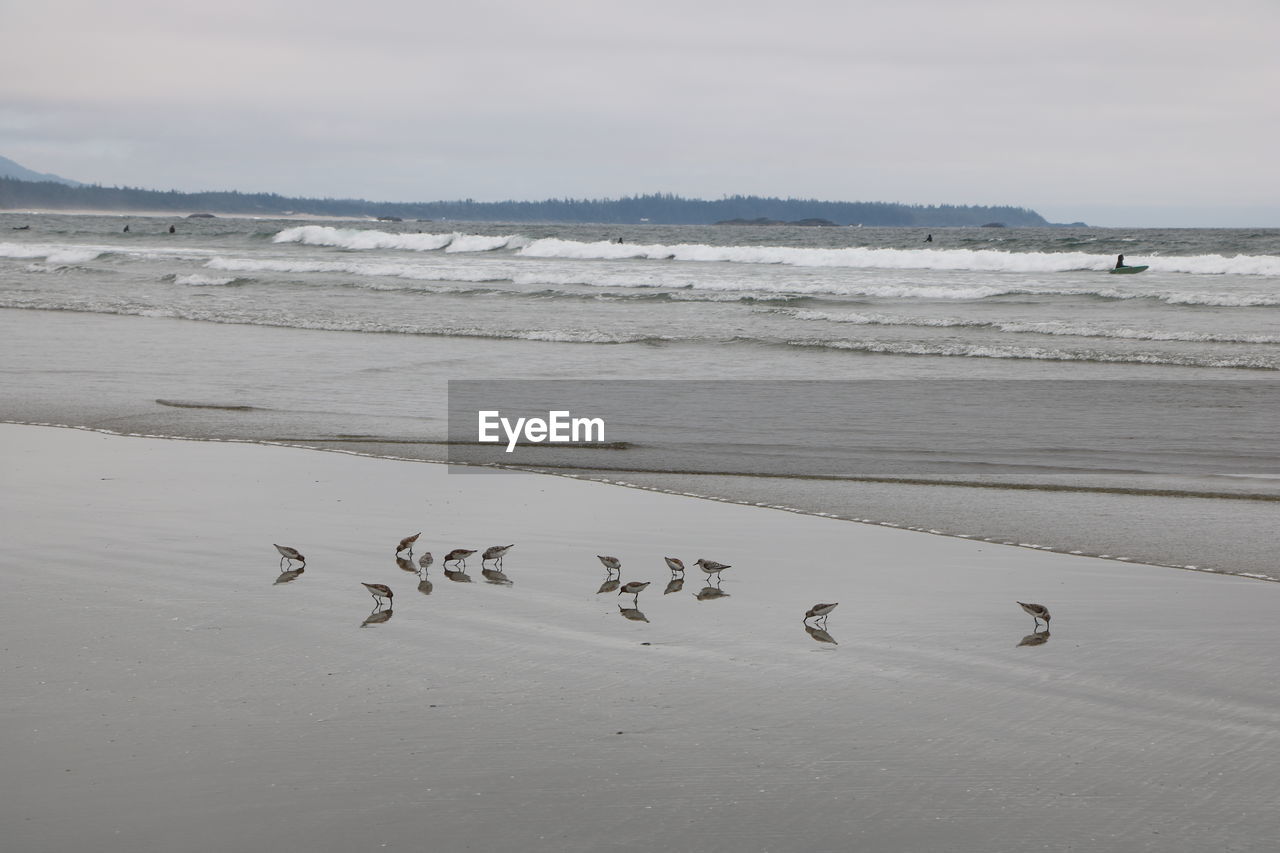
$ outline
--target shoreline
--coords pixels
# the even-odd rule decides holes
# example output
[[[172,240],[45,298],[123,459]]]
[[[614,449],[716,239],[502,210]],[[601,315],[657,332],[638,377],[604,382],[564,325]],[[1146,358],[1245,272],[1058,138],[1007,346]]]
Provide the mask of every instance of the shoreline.
[[[1046,849],[1251,849],[1280,830],[1269,798],[1280,748],[1273,656],[1277,589],[1232,578],[1101,561],[681,497],[559,477],[418,465],[342,452],[320,454],[252,442],[144,440],[79,429],[1,425],[0,454],[11,486],[0,498],[13,529],[0,565],[10,592],[0,603],[6,625],[4,775],[18,784],[0,808],[17,849],[167,850],[372,849],[419,845],[426,832],[441,849],[772,851],[939,848],[970,853],[1023,850],[1030,824]],[[511,583],[451,582],[437,569],[443,550],[516,542],[503,567]],[[728,561],[720,598],[698,599],[701,574],[666,596],[664,554]],[[416,531],[437,557],[429,596],[391,558],[395,541]],[[595,554],[619,555],[623,579],[655,582],[637,597],[646,622],[625,616]],[[801,629],[801,614],[816,601],[842,602],[829,618],[830,642]],[[375,624],[361,581],[394,587],[394,616]],[[1051,637],[1031,632],[1014,600],[1044,602],[1054,614]],[[275,541],[308,555],[305,573],[281,585]]]
[[[211,437],[126,432],[84,425],[0,419],[0,424],[84,431],[117,437],[255,445],[339,454],[371,459],[453,467],[484,469],[557,477],[583,482],[589,482],[652,493],[768,510],[941,537],[1082,558],[1278,583],[1280,578],[1252,572],[1155,561],[1126,556],[1065,549],[1047,545],[973,533],[951,532],[925,526],[870,518],[862,518],[782,504],[769,503],[597,476],[592,476],[528,465],[480,464],[385,454],[325,446],[315,443],[296,443],[249,438]],[[978,487],[999,490],[1006,486],[992,485]],[[933,483],[929,487],[946,487],[946,483]],[[973,488],[967,484],[957,484],[954,488]],[[1198,495],[1180,496],[1189,499],[1202,499]],[[1272,498],[1252,498],[1270,502]],[[732,476],[716,473],[707,476]]]

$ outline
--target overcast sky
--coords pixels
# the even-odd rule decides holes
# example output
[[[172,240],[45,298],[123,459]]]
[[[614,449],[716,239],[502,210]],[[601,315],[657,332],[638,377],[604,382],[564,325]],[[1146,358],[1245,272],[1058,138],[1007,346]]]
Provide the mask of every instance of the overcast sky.
[[[1016,205],[1034,208],[1051,220],[1105,225],[1280,226],[1280,0],[1079,0],[1067,4],[1025,0],[726,0],[447,0],[211,0],[202,4],[176,0],[0,0],[0,154],[35,170],[93,183],[191,191],[219,189],[407,201],[609,196],[664,192],[711,199],[735,193],[859,201]]]

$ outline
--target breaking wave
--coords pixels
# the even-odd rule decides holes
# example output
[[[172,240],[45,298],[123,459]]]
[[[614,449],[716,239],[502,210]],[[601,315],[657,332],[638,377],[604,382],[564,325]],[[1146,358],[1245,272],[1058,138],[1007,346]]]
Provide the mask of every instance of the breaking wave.
[[[517,235],[497,236],[467,235],[455,232],[447,234],[415,233],[405,234],[317,225],[305,225],[282,230],[273,237],[273,242],[333,247],[351,250],[398,250],[422,252],[443,250],[449,252],[487,252],[505,248],[519,248],[527,243],[527,239]]]

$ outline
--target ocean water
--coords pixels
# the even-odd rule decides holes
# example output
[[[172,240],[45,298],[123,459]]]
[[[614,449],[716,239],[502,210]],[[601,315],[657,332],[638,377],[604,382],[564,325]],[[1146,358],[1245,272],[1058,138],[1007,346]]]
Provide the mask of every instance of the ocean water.
[[[618,451],[529,463],[575,475],[949,534],[1176,566],[1280,578],[1270,546],[1280,507],[1280,452],[1273,438],[1280,373],[1280,230],[946,229],[554,225],[34,215],[0,215],[0,351],[6,388],[0,418],[134,433],[274,441],[420,459],[446,459],[450,380],[748,380],[689,397],[667,387],[621,418],[642,431],[649,412],[663,429]],[[1138,275],[1109,274],[1119,253],[1151,269]],[[761,379],[805,389],[782,402]],[[1086,394],[1063,393],[1060,383],[1093,382]],[[886,381],[885,394],[867,394],[865,383]],[[1123,434],[1092,429],[1118,419]],[[868,418],[845,430],[851,411]],[[1050,429],[1083,418],[1081,429]]]

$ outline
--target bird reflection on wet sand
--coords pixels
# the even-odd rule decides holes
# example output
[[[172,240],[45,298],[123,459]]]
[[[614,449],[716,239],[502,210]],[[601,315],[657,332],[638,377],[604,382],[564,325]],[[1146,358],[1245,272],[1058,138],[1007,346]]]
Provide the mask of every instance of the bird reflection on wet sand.
[[[418,568],[414,566],[413,562],[411,560],[398,556],[394,558],[397,565],[401,570],[417,574]]]
[[[482,574],[486,581],[492,584],[509,586],[513,585],[513,581],[499,569],[482,569]]]
[[[676,577],[669,581],[664,590],[664,595],[681,591],[683,589],[684,581],[684,577]]]
[[[806,622],[804,626],[806,633],[816,641],[836,645],[837,641],[825,629],[815,625],[811,625]]]
[[[610,574],[598,590],[597,594],[607,593],[617,591],[621,585],[621,579]]]
[[[1035,646],[1047,643],[1050,637],[1048,629],[1041,631],[1036,631],[1031,634],[1025,636],[1017,645],[1017,647],[1028,646]]]
[[[371,625],[380,624],[387,622],[392,618],[393,612],[392,608],[382,609],[382,605],[377,605],[368,617],[362,623],[360,627],[367,627]]]
[[[638,621],[649,622],[645,614],[635,607],[627,607],[619,605],[620,615],[629,620]]]
[[[446,578],[452,581],[462,583],[470,583],[474,580],[464,570],[457,570],[443,569]]]
[[[305,567],[300,567],[296,569],[283,571],[274,582],[273,585],[279,585],[289,583],[299,578],[305,572]]]
[[[731,596],[726,592],[721,589],[721,580],[718,573],[714,580],[708,577],[708,584],[695,594],[696,600],[703,601],[712,600]]]

